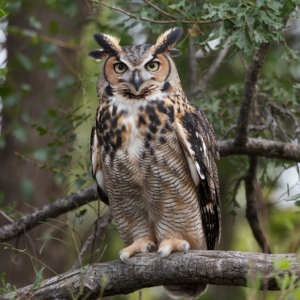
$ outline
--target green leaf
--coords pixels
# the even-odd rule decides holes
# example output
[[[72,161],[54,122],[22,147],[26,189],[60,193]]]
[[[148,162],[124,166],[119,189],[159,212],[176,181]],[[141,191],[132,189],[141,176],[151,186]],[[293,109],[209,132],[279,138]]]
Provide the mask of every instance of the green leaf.
[[[300,207],[300,200],[299,200],[295,202],[295,206]]]
[[[42,277],[42,273],[45,268],[44,266],[38,273],[37,276],[36,280],[34,284],[31,289],[32,290],[33,290],[38,286],[40,282]]]
[[[69,138],[69,142],[74,142],[76,139],[77,135],[75,134],[71,135]]]
[[[284,259],[276,260],[274,262],[274,267],[278,270],[282,270],[289,269],[291,268],[291,264],[288,260],[283,258]]]
[[[79,189],[83,184],[85,184],[86,181],[85,180],[81,178],[77,178],[73,184],[73,186],[75,189]]]
[[[300,193],[298,194],[297,194],[287,199],[285,199],[283,200],[288,202],[291,201],[295,201],[300,199]]]
[[[80,213],[76,213],[76,217],[78,218],[82,217],[86,214],[87,210],[88,209],[84,209],[80,211],[78,212]]]
[[[17,59],[20,63],[23,68],[27,71],[33,70],[32,69],[33,67],[30,59],[27,55],[20,53],[16,54],[16,56]]]
[[[89,265],[89,264],[81,268],[81,273],[83,273],[88,269]]]
[[[24,143],[27,139],[26,131],[25,130],[22,126],[18,124],[19,125],[16,125],[12,132],[15,137],[21,142]]]
[[[20,188],[21,194],[23,198],[27,203],[31,203],[33,201],[34,191],[34,187],[30,179],[23,179],[20,184]]]
[[[3,286],[5,287],[5,282],[6,272],[4,272],[1,277],[1,281]]]
[[[39,20],[34,16],[30,16],[29,19],[29,21],[30,25],[39,30],[40,28],[41,30],[42,26]]]

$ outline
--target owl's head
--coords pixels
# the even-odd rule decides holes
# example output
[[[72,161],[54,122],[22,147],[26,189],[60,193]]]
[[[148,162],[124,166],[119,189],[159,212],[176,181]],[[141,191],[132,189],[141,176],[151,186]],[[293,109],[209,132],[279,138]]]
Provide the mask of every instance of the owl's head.
[[[103,60],[102,69],[99,81],[101,80],[99,88],[105,88],[107,95],[112,96],[115,94],[130,99],[146,99],[160,92],[167,91],[171,85],[178,84],[178,75],[172,57],[180,56],[181,52],[177,49],[173,48],[175,44],[183,32],[182,28],[173,28],[162,34],[157,40],[156,45],[144,44],[146,45],[126,46],[121,47],[118,40],[112,36],[100,33],[95,33],[94,38],[103,49],[99,49],[89,52],[89,56],[99,61]]]

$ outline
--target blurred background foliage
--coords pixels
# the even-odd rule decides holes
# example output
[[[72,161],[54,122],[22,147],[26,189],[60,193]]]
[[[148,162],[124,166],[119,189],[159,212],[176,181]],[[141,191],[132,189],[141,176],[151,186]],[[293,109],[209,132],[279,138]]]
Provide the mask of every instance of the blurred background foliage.
[[[300,113],[300,63],[299,59],[300,39],[299,7],[296,0],[216,1],[171,0],[151,1],[174,17],[168,17],[143,1],[103,1],[107,5],[129,12],[131,17],[94,1],[46,0],[41,3],[31,0],[21,1],[12,0],[0,2],[0,40],[1,44],[0,63],[1,129],[0,142],[0,209],[6,216],[0,215],[1,226],[36,208],[79,189],[94,184],[91,174],[89,158],[90,133],[97,107],[96,82],[102,65],[87,58],[88,51],[98,47],[92,37],[97,31],[119,37],[121,46],[135,44],[154,43],[160,33],[174,26],[184,27],[184,34],[177,46],[183,54],[175,60],[184,89],[190,100],[199,106],[209,117],[219,139],[234,137],[234,129],[227,133],[237,120],[246,70],[238,54],[239,48],[246,64],[250,65],[254,51],[261,42],[271,42],[258,84],[257,108],[251,116],[252,124],[264,124],[268,121],[269,103],[291,110],[299,120]],[[284,161],[260,158],[258,179],[268,208],[267,234],[272,253],[300,252],[300,233],[299,211],[300,201],[299,164]],[[245,217],[245,193],[243,183],[237,191],[232,190],[236,180],[246,173],[248,165],[247,156],[233,156],[218,160],[222,205],[222,240],[216,249],[261,252],[253,236]],[[58,273],[69,270],[77,256],[72,239],[48,225],[41,225],[20,238],[10,241],[16,248],[25,249]],[[0,275],[5,273],[5,280],[17,288],[33,283],[41,266],[25,256],[0,247]],[[93,223],[105,207],[97,202],[59,218],[62,222],[68,220],[74,230],[79,248],[91,232]],[[83,264],[118,259],[118,254],[123,245],[113,222],[96,243],[92,258],[88,252]],[[264,130],[251,132],[251,136],[298,143],[293,122],[287,115],[282,114]],[[191,63],[197,63],[197,84],[201,86],[202,80],[229,37],[229,50],[203,93],[191,93]],[[211,286],[201,299],[216,299],[222,293],[222,299],[253,299],[246,288],[218,286]],[[143,299],[168,299],[161,287],[143,290]],[[116,296],[112,299],[139,299],[137,292],[127,296]],[[267,299],[280,299],[281,293],[269,291]],[[215,23],[194,24],[196,20],[211,20]],[[45,269],[43,278],[52,277],[53,273]],[[261,204],[257,201],[258,214],[261,220]],[[166,21],[162,24],[144,20],[148,19]],[[53,238],[54,236],[67,242],[68,246]],[[190,54],[193,48],[196,60]],[[258,292],[258,300],[263,296]]]

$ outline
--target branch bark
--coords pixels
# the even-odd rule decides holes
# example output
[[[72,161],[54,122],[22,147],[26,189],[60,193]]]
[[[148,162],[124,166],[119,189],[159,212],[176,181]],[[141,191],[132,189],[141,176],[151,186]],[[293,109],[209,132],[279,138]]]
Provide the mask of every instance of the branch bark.
[[[253,138],[249,138],[245,145],[238,145],[235,143],[235,139],[231,139],[219,141],[218,142],[220,157],[225,156],[242,154],[247,155],[254,155],[266,157],[271,158],[283,159],[298,162],[300,162],[300,146],[292,144],[275,141]]]
[[[36,210],[29,214],[27,214],[8,225],[6,225],[0,228],[0,242],[4,242],[9,240],[20,235],[38,225],[40,221],[44,221],[49,218],[55,218],[60,215],[81,206],[98,198],[96,184],[87,188],[82,189],[64,198],[59,199],[55,201]]]
[[[20,289],[14,293],[7,294],[0,296],[0,300],[4,300],[13,299],[18,300],[29,299],[27,300],[67,299],[71,298],[71,294],[75,295],[81,292],[81,298],[86,297],[85,299],[97,299],[102,290],[104,296],[111,296],[119,294],[127,294],[143,288],[164,285],[176,285],[192,283],[234,286],[247,286],[247,277],[250,276],[250,272],[260,279],[262,288],[262,274],[268,279],[268,290],[280,290],[274,277],[274,272],[281,276],[294,272],[298,280],[300,279],[300,273],[299,258],[294,254],[282,254],[272,255],[257,253],[253,253],[229,251],[190,251],[186,254],[175,253],[165,259],[161,260],[157,254],[153,253],[135,255],[129,259],[128,264],[125,264],[119,261],[114,261],[107,263],[99,263],[90,265],[86,271],[77,270],[68,272],[46,280],[37,288],[33,291],[30,291],[32,285]],[[291,268],[286,270],[276,271],[273,266],[274,260],[284,259],[290,260]],[[106,281],[105,287],[100,285],[103,281]],[[108,281],[104,280],[105,276]]]
[[[258,159],[256,156],[250,156],[249,158],[250,164],[248,172],[245,178],[246,201],[246,217],[247,219],[253,234],[256,240],[261,248],[263,252],[271,254],[270,248],[266,239],[261,229],[258,218],[256,209],[255,190],[253,185],[253,181],[256,180],[256,175]]]
[[[245,80],[241,106],[240,112],[237,125],[236,132],[236,136],[235,141],[236,145],[241,146],[246,145],[248,137],[248,132],[249,116],[251,109],[251,105],[254,93],[255,93],[255,88],[258,78],[260,70],[264,62],[265,57],[269,44],[265,43],[262,43],[258,51],[256,51],[251,64],[247,71]]]

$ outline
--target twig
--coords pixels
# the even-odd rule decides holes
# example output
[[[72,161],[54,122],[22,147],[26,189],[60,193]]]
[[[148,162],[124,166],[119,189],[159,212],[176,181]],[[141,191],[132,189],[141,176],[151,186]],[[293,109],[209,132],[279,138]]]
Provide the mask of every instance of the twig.
[[[283,130],[280,124],[280,121],[278,119],[276,114],[273,114],[273,118],[274,118],[277,124],[279,131],[284,142],[287,143],[288,141],[285,131]]]
[[[0,209],[0,214],[4,216],[5,218],[11,222],[14,222],[14,220],[12,219],[6,214],[1,210]]]
[[[60,215],[64,213],[75,209],[89,202],[96,200],[98,197],[96,187],[94,184],[93,186],[80,190],[64,198],[59,199],[34,211],[31,213],[23,216],[12,223],[4,226],[0,228],[0,242],[8,241],[9,240],[24,233],[24,229],[27,231],[39,225],[39,221],[45,221],[49,218],[55,218]]]
[[[176,17],[161,9],[152,3],[146,0],[143,0],[145,3],[151,6],[158,11],[167,16],[176,20],[178,19]]]
[[[295,136],[298,140],[298,144],[300,144],[300,130],[299,121],[295,115],[289,110],[278,106],[272,103],[269,103],[269,105],[272,109],[277,111],[284,115],[289,117],[293,120],[295,128]]]
[[[89,237],[86,242],[83,246],[80,252],[80,254],[81,260],[82,260],[86,252],[92,243],[103,231],[111,221],[112,219],[112,215],[111,210],[109,210],[96,222],[97,226],[97,231],[95,232],[94,230],[93,232]],[[80,261],[79,256],[76,261],[75,261],[70,269],[70,270],[74,270],[78,268],[80,265]]]
[[[262,131],[266,129],[271,126],[272,120],[272,116],[270,111],[267,107],[266,112],[267,113],[266,122],[264,124],[260,125],[249,125],[248,127],[248,131]],[[224,140],[231,132],[237,128],[237,125],[232,125],[230,129],[223,135],[222,140]]]
[[[243,93],[241,106],[237,124],[236,133],[235,143],[238,145],[246,145],[248,137],[248,132],[249,116],[254,95],[258,78],[259,72],[264,62],[265,57],[269,44],[262,43],[258,51],[256,51],[251,64],[247,71],[245,80]]]
[[[271,253],[270,248],[266,239],[260,227],[258,218],[256,210],[255,197],[255,190],[253,185],[253,181],[256,180],[256,172],[258,160],[257,156],[249,156],[249,162],[250,164],[248,172],[245,178],[246,201],[246,217],[251,228],[253,234],[256,240],[263,251],[266,248],[267,253]]]
[[[261,278],[261,274],[265,274],[268,279],[268,290],[281,290],[276,281],[275,274],[282,276],[291,276],[292,272],[296,276],[296,280],[300,280],[300,268],[297,255],[288,253],[284,254],[271,255],[259,253],[253,253],[229,251],[189,251],[184,255],[177,253],[171,255],[160,264],[157,253],[139,254],[135,255],[128,260],[127,265],[119,261],[115,261],[104,263],[97,263],[89,266],[85,272],[79,269],[47,279],[41,283],[38,289],[30,291],[32,285],[20,289],[15,292],[0,296],[0,300],[8,300],[12,299],[23,300],[28,299],[32,300],[43,299],[68,299],[75,295],[81,299],[97,299],[102,289],[104,297],[120,294],[128,294],[141,289],[156,286],[178,284],[208,284],[234,286],[247,286],[247,279],[253,271],[253,276],[259,280]],[[274,260],[279,260],[283,258],[290,262],[291,268],[278,271],[274,269]],[[107,278],[105,286],[101,283],[105,274]]]
[[[220,50],[216,58],[212,64],[209,69],[204,75],[202,79],[202,81],[199,87],[198,86],[198,94],[200,91],[202,92],[206,90],[208,83],[212,78],[216,72],[220,64],[227,54],[230,47],[227,47],[228,43],[230,42],[230,38],[228,38],[223,47],[223,49],[220,49]]]
[[[238,51],[239,55],[239,56],[241,60],[246,72],[247,72],[248,68],[246,63],[242,55],[241,50]]]
[[[270,250],[267,240],[268,236],[268,220],[267,205],[262,193],[261,189],[258,184],[256,178],[253,178],[253,181],[252,181],[254,189],[255,189],[259,199],[261,203],[262,211],[262,216],[264,232],[265,236],[264,243],[264,253],[269,254],[271,253]],[[263,300],[266,300],[267,296],[268,285],[268,281],[266,276],[267,275],[263,274]]]
[[[125,11],[125,10],[115,7],[113,7],[102,2],[95,0],[90,0],[88,1],[94,2],[114,10],[118,11],[128,16],[136,19],[138,17],[136,16],[134,15]],[[210,24],[222,21],[222,20],[213,21],[209,20],[195,21],[184,20],[180,20],[181,23],[192,24],[198,23],[201,24]],[[143,17],[139,17],[141,20],[148,21],[154,23],[163,24],[178,23],[178,21],[177,20],[171,21],[155,20]]]

